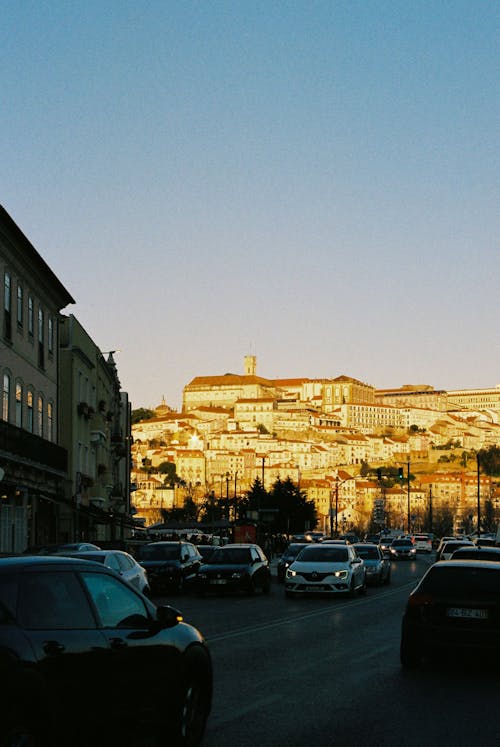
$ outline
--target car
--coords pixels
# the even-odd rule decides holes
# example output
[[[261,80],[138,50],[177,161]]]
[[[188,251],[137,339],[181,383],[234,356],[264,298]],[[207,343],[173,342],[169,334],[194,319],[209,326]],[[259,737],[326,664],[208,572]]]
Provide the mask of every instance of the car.
[[[462,539],[461,537],[455,536],[444,536],[442,537],[441,537],[438,543],[436,550],[436,554],[438,558],[441,551],[444,545],[449,541],[453,541]]]
[[[277,578],[279,583],[284,583],[285,579],[286,570],[304,547],[306,543],[291,543],[286,549],[278,560],[277,569]]]
[[[112,569],[125,580],[139,591],[147,596],[151,594],[148,577],[145,568],[138,563],[131,555],[123,551],[115,550],[96,550],[77,553],[58,553],[59,556],[63,554],[67,557],[79,557],[84,559],[102,563],[107,567]]]
[[[498,547],[495,537],[478,537],[473,540],[473,543],[478,546],[485,547]]]
[[[186,585],[194,581],[196,574],[203,562],[202,557],[193,544],[182,541],[158,541],[142,545],[137,551],[137,561],[146,569],[152,594],[156,595],[171,591],[181,593]]]
[[[377,544],[378,545],[380,541],[380,535],[376,534],[366,534],[363,541],[367,543],[373,544]]]
[[[299,595],[319,593],[324,594],[348,594],[352,596],[357,592],[362,593],[366,592],[367,579],[365,566],[362,559],[357,554],[353,546],[349,544],[320,543],[322,544],[304,547],[286,572],[285,581],[285,595],[290,598]]]
[[[198,630],[184,622],[178,610],[168,606],[156,606],[103,564],[72,557],[19,555],[0,559],[0,678],[10,685],[3,690],[0,705],[0,743],[3,747],[55,745],[62,747],[81,745],[138,747],[143,744],[194,746],[201,743],[212,700],[212,661],[206,641]],[[104,695],[100,708],[95,705],[99,692]]]
[[[391,580],[391,565],[390,561],[383,553],[378,545],[374,543],[368,543],[356,543],[353,546],[357,553],[363,560],[366,570],[367,583],[376,585],[389,584]]]
[[[23,552],[23,554],[35,555],[36,554],[45,555],[70,552],[83,552],[96,550],[100,550],[101,548],[93,543],[83,542],[79,542],[75,543],[68,543],[33,546],[26,548]]]
[[[415,534],[413,537],[413,542],[417,552],[423,552],[432,553],[433,549],[432,539],[429,534]]]
[[[258,590],[266,594],[270,591],[271,579],[271,573],[268,559],[259,545],[251,543],[235,543],[219,547],[200,568],[196,576],[195,583],[196,590],[199,595],[203,595],[209,591],[219,591],[223,592],[238,591],[253,594]]]
[[[348,539],[332,538],[327,538],[322,541],[322,544],[327,544],[346,545],[350,545],[351,543]]]
[[[217,548],[217,545],[204,545],[196,544],[196,548],[198,551],[202,558],[202,562],[206,562]]]
[[[481,560],[500,561],[500,547],[476,546],[463,546],[452,553],[451,560],[460,559]]]
[[[489,662],[492,656],[500,654],[500,563],[495,562],[468,560],[450,560],[431,565],[408,599],[401,626],[400,659],[403,668],[417,667],[423,660],[430,657],[440,662],[449,654],[456,659],[460,656],[470,657],[472,650]]]
[[[380,537],[379,542],[380,549],[385,553],[389,554],[390,552],[390,547],[393,541],[396,537],[392,535],[385,535]]]
[[[462,547],[466,546],[475,547],[471,540],[458,540],[454,539],[456,540],[451,540],[443,544],[440,550],[436,554],[436,561],[446,560],[450,559],[454,551]]]
[[[391,559],[404,559],[411,560],[416,558],[416,549],[411,539],[407,538],[402,538],[393,540],[389,547]]]
[[[304,536],[305,536],[306,540],[312,542],[321,542],[324,536],[324,532],[318,531],[307,531]]]

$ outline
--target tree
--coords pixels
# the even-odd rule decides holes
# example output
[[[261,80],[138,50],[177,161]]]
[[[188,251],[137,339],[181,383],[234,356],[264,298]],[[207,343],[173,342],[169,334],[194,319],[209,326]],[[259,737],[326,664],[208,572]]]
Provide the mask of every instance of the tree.
[[[132,410],[131,417],[131,423],[135,424],[143,420],[147,420],[152,418],[155,414],[153,410],[145,408],[140,408]]]
[[[486,475],[493,476],[500,476],[500,447],[495,445],[494,445],[484,449],[479,450],[478,455],[481,469]]]
[[[261,481],[257,478],[254,482],[243,503],[243,508],[259,511],[261,521],[263,521],[270,532],[283,533],[303,532],[307,528],[311,528],[315,526],[317,518],[314,502],[307,500],[307,496],[289,477],[283,481],[278,478],[268,493],[263,487]]]

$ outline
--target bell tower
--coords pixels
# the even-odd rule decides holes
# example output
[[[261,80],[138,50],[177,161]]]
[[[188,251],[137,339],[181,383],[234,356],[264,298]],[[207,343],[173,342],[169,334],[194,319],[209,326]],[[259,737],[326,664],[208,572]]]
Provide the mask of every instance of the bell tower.
[[[247,355],[244,359],[244,367],[245,375],[250,376],[256,376],[256,356],[252,355]]]

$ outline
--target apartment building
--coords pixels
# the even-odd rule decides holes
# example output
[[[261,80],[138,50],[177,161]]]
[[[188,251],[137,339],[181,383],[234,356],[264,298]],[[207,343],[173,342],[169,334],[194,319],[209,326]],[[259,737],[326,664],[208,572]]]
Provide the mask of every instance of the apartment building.
[[[59,364],[59,338],[60,310],[76,302],[4,208],[0,206],[0,281],[2,285],[2,311],[0,321],[0,371],[2,387],[2,404],[0,414],[0,551],[21,551],[28,545],[54,542],[58,538],[60,507],[64,504],[68,456],[60,441]]]
[[[495,414],[497,423],[500,419],[500,383],[494,387],[490,388],[467,389],[459,390],[451,390],[447,392],[448,409],[457,409],[461,408],[470,410],[485,411],[489,411]]]

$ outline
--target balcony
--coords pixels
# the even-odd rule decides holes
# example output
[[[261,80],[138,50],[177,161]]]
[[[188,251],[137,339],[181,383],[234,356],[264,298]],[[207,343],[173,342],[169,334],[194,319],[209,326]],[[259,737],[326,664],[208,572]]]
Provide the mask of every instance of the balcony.
[[[0,420],[0,451],[4,452],[15,457],[19,457],[30,461],[45,468],[47,467],[62,472],[67,472],[68,457],[66,449],[15,426]]]

